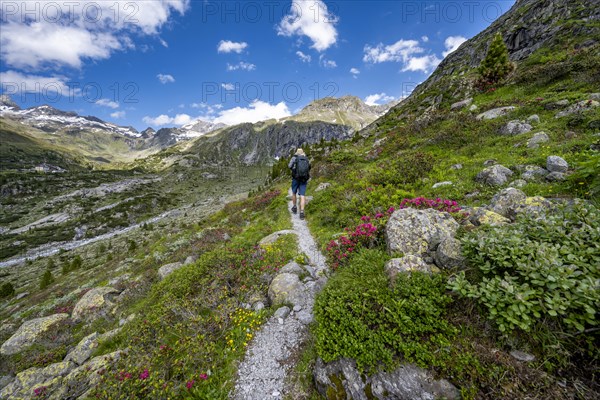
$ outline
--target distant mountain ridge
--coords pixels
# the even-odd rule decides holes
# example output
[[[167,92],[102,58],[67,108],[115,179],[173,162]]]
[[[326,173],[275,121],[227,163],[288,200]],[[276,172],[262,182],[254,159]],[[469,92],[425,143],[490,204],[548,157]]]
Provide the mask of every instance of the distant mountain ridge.
[[[283,121],[296,121],[300,122],[319,121],[344,125],[349,126],[356,130],[360,130],[382,115],[397,102],[392,102],[382,105],[367,105],[358,97],[348,95],[337,98],[329,97],[316,100],[312,102],[305,107],[297,114],[282,120]]]

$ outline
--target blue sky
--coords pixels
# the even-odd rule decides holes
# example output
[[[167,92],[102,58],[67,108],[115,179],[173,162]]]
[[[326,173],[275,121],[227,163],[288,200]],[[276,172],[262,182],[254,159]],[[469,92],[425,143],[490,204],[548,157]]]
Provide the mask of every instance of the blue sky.
[[[23,107],[45,104],[141,129],[183,125],[198,118],[229,124],[288,116],[316,99],[327,96],[355,95],[371,104],[381,104],[408,94],[416,85],[426,79],[444,57],[465,40],[477,34],[513,5],[515,1],[319,1],[315,0],[279,1],[102,0],[90,1],[0,1],[0,89]]]

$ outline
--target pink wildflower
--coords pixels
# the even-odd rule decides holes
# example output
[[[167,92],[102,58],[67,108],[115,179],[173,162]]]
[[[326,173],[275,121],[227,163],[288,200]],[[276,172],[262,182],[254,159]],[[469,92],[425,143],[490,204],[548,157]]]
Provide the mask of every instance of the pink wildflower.
[[[139,375],[139,379],[142,380],[144,380],[148,378],[149,377],[149,373],[148,369],[146,369]]]

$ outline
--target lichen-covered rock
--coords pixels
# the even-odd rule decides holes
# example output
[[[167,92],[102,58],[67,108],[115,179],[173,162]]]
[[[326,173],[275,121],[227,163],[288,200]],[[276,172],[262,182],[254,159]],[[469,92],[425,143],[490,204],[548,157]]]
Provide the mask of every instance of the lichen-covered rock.
[[[565,178],[565,174],[561,172],[552,172],[545,176],[547,181],[552,182],[556,182],[563,181],[567,178]]]
[[[501,135],[508,135],[512,136],[521,134],[529,132],[532,130],[532,126],[530,124],[517,120],[511,120],[507,124],[500,128],[499,133]]]
[[[66,393],[71,392],[82,393],[92,388],[101,382],[102,378],[102,374],[98,372],[105,370],[116,363],[127,352],[122,350],[117,350],[117,351],[107,354],[95,357],[82,365],[72,370],[68,375],[63,378],[61,387]],[[78,398],[88,398],[84,395]]]
[[[487,120],[494,119],[507,114],[515,109],[515,107],[513,106],[507,106],[509,107],[504,107],[496,108],[489,110],[480,114],[475,118],[478,120]]]
[[[116,305],[111,300],[112,295],[118,293],[118,290],[108,286],[98,287],[90,290],[78,301],[73,310],[72,317],[74,321],[79,321],[83,320],[90,321],[94,320],[100,317],[107,316],[113,309]]]
[[[437,248],[434,255],[434,259],[438,267],[447,269],[454,268],[462,268],[464,265],[464,258],[461,251],[461,245],[459,241],[453,237],[449,237],[444,239]]]
[[[94,350],[98,347],[99,339],[99,335],[96,331],[81,340],[77,345],[77,346],[70,350],[66,357],[65,357],[64,361],[72,361],[78,365],[82,364],[88,360]]]
[[[488,185],[495,186],[500,186],[506,183],[509,177],[513,175],[513,172],[509,169],[501,165],[493,165],[493,166],[486,168],[478,174],[475,178],[477,182]]]
[[[30,368],[17,374],[15,380],[4,388],[0,393],[0,398],[29,399],[39,397],[35,393],[35,389],[44,386],[50,392],[61,383],[61,379],[72,371],[76,365],[71,362],[59,362],[47,366],[43,368]]]
[[[566,160],[558,156],[548,156],[547,158],[546,167],[548,171],[553,172],[561,172],[563,173],[567,171],[569,167],[569,165]]]
[[[600,102],[590,99],[586,100],[580,101],[565,110],[561,111],[555,115],[555,118],[560,118],[571,114],[583,112],[587,111],[599,106]]]
[[[400,258],[394,258],[388,261],[385,265],[385,272],[392,283],[394,282],[398,274],[403,273],[420,272],[430,274],[434,272],[440,272],[434,270],[431,265],[428,265],[421,257],[413,255],[407,255]]]
[[[161,279],[163,279],[175,271],[183,267],[183,263],[179,262],[174,262],[176,263],[172,263],[161,266],[158,270],[158,275],[159,275]]]
[[[522,179],[517,179],[508,184],[510,187],[519,188],[520,188],[524,187],[527,183],[528,182]]]
[[[450,109],[453,110],[459,110],[471,105],[473,98],[467,98],[467,99],[454,103],[450,106]]]
[[[259,245],[263,246],[266,245],[275,243],[280,237],[286,235],[290,234],[294,234],[297,233],[293,230],[282,230],[273,233],[265,237],[259,241]]]
[[[506,188],[494,195],[490,203],[489,209],[494,212],[499,214],[505,217],[513,219],[514,217],[516,208],[524,202],[527,196],[520,190],[513,188]]]
[[[526,165],[522,174],[521,175],[522,179],[528,182],[536,181],[541,179],[548,175],[548,171],[545,169],[538,166],[532,165]]]
[[[37,318],[29,321],[24,322],[21,326],[8,340],[4,342],[0,348],[0,354],[5,355],[12,355],[18,353],[27,347],[33,344],[48,331],[68,318],[70,316],[65,313],[49,315],[48,317]]]
[[[279,273],[288,273],[295,274],[299,276],[304,275],[308,272],[299,265],[299,264],[294,261],[292,261],[287,264],[279,270]]]
[[[281,273],[276,276],[271,283],[268,292],[269,299],[272,305],[287,304],[304,306],[307,301],[307,295],[304,284],[299,279],[298,275],[289,273]]]
[[[445,238],[454,236],[459,225],[450,214],[431,209],[419,210],[411,208],[406,208],[394,212],[387,223],[385,229],[385,235],[388,252],[391,254],[399,252],[405,255],[409,255],[424,256],[429,250],[434,250],[441,241]]]
[[[313,374],[317,390],[321,395],[328,399],[346,399],[365,400],[373,398],[380,400],[402,399],[419,400],[430,400],[442,398],[450,400],[460,399],[460,393],[458,389],[445,379],[436,380],[430,372],[412,364],[405,364],[391,372],[378,372],[370,376],[366,376],[358,371],[355,361],[348,359],[340,359],[326,364],[319,357],[316,362]]]
[[[537,218],[543,218],[547,213],[552,211],[555,207],[551,202],[543,197],[539,196],[532,197],[528,197],[520,204],[514,210],[515,214],[525,214]]]
[[[540,117],[536,114],[532,114],[534,115],[529,116],[526,121],[530,123],[539,123],[540,121]]]
[[[528,140],[527,145],[528,148],[538,148],[541,143],[545,143],[549,141],[550,140],[548,135],[544,132],[537,132],[539,133],[535,133],[533,137]]]
[[[504,225],[510,223],[510,219],[507,218],[499,214],[481,207],[476,207],[472,209],[472,213],[469,217],[470,222],[477,226],[483,225],[498,226]]]

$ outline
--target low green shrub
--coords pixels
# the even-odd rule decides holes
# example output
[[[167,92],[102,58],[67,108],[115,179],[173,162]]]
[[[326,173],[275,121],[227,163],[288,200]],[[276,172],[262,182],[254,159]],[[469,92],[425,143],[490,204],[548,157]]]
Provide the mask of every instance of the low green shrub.
[[[383,269],[384,263],[389,257],[381,250],[361,250],[352,259],[351,263],[333,276],[317,299],[314,312],[317,324],[315,330],[317,354],[327,362],[343,357],[354,358],[361,369],[367,370],[381,366],[392,367],[403,359],[425,367],[440,366],[447,360],[443,353],[437,354],[440,348],[450,347],[450,341],[457,331],[443,317],[452,299],[445,294],[445,279],[440,275],[431,276],[419,273],[401,274],[397,277],[394,287],[390,287]]]
[[[404,154],[399,156],[385,164],[381,164],[370,180],[375,184],[399,186],[414,183],[428,176],[429,172],[433,169],[435,159],[431,153],[418,152]]]
[[[13,296],[15,292],[14,286],[10,282],[6,282],[1,285],[0,286],[0,298],[4,298]]]
[[[467,235],[463,240],[464,254],[469,263],[478,273],[468,281],[463,271],[448,286],[460,294],[477,300],[488,311],[488,317],[496,323],[500,331],[508,333],[520,329],[527,332],[540,320],[551,320],[570,333],[582,333],[587,329],[598,325],[596,316],[600,306],[600,293],[598,286],[600,279],[600,211],[592,205],[576,204],[546,217],[537,219],[531,216],[520,216],[514,224],[498,227],[487,228],[485,234],[480,230]]]

